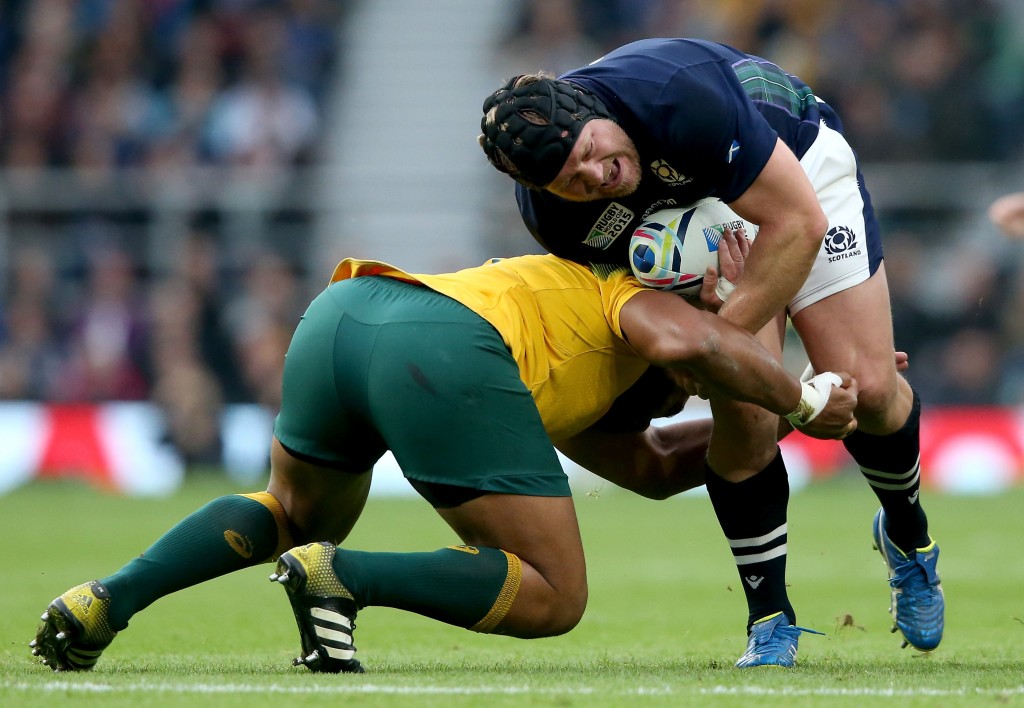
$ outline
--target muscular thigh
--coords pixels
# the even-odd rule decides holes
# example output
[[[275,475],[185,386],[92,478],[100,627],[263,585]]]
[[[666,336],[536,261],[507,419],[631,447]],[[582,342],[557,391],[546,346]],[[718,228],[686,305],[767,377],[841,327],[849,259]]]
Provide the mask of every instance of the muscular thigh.
[[[793,316],[792,320],[815,371],[847,371],[856,379],[860,390],[857,414],[860,429],[878,434],[890,432],[900,426],[909,412],[912,395],[906,382],[898,375],[895,365],[891,311],[885,271],[883,263],[871,278],[853,287],[838,292],[807,307]]]
[[[488,494],[451,509],[438,509],[438,512],[466,544],[499,548],[515,554],[537,571],[553,587],[572,596],[586,598],[586,575],[583,549],[572,497],[542,497],[495,494]]]
[[[271,476],[267,491],[280,501],[288,518],[293,543],[297,545],[320,540],[328,540],[339,544],[347,537],[363,510],[370,489],[371,475],[369,470],[341,470],[322,466],[297,458],[274,439],[271,448]]]
[[[873,277],[853,287],[834,294],[802,310],[792,317],[793,324],[816,371],[833,370],[845,370],[860,379],[874,378],[891,369],[894,374],[892,319],[884,266],[881,266]]]

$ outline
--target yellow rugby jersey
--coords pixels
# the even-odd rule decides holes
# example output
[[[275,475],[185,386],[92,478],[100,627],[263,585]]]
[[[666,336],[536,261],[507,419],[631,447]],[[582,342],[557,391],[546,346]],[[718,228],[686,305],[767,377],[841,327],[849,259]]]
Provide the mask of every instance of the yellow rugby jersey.
[[[532,394],[550,438],[556,441],[583,431],[607,412],[615,398],[635,382],[648,366],[622,338],[619,320],[620,308],[643,287],[627,271],[620,269],[599,277],[585,267],[547,254],[494,260],[481,266],[441,275],[411,274],[383,262],[345,259],[336,267],[330,282],[368,275],[378,275],[419,283],[462,303],[488,321],[500,333],[518,365],[521,377]]]

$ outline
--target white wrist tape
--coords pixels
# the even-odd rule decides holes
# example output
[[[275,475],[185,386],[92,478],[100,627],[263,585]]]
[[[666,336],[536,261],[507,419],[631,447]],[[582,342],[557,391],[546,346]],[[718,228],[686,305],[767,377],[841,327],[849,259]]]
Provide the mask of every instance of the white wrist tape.
[[[724,303],[728,298],[736,289],[736,285],[728,280],[724,276],[719,276],[715,290],[716,294]]]
[[[809,362],[806,367],[802,372],[799,380],[802,382],[809,382],[815,375],[812,363],[811,365]]]
[[[801,381],[802,391],[801,398],[795,410],[784,417],[795,427],[800,427],[806,425],[816,418],[826,406],[833,386],[840,387],[842,382],[839,376],[832,372],[825,372],[810,378],[810,381]]]

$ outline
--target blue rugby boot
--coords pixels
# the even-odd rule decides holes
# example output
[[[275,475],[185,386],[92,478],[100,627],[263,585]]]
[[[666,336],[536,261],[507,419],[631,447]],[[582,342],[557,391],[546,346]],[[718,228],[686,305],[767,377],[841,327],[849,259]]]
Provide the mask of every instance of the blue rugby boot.
[[[751,627],[746,651],[734,665],[739,668],[747,668],[761,666],[795,667],[799,636],[803,632],[820,635],[824,633],[789,624],[784,613],[780,612],[755,622]]]
[[[908,554],[899,549],[889,538],[885,529],[885,513],[880,508],[873,520],[874,548],[879,550],[887,566],[891,591],[891,601],[890,612],[894,620],[893,632],[900,631],[904,637],[903,648],[909,645],[922,652],[932,651],[938,646],[943,636],[944,624],[944,597],[936,567],[940,550],[934,540],[926,547],[916,549]]]
[[[318,542],[294,548],[280,556],[274,573],[269,576],[269,580],[282,584],[286,590],[299,630],[303,655],[293,660],[294,666],[305,666],[313,672],[338,673],[362,673],[364,669],[355,657],[356,648],[353,642],[357,606],[352,594],[340,581],[332,567],[336,546],[326,542]]]

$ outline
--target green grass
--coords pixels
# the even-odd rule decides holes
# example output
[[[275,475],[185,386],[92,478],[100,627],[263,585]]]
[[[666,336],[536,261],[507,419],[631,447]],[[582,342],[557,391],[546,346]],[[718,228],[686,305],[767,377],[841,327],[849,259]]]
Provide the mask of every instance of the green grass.
[[[869,527],[875,505],[866,485],[851,475],[818,484],[793,496],[790,517],[790,590],[802,625],[828,632],[828,637],[803,636],[798,669],[738,671],[731,664],[742,651],[745,608],[735,569],[707,499],[698,495],[653,503],[607,487],[595,496],[580,488],[576,501],[588,557],[591,600],[582,624],[564,637],[530,641],[478,635],[390,609],[370,608],[361,613],[357,642],[368,673],[361,676],[319,676],[288,665],[299,644],[284,593],[266,580],[270,566],[251,569],[166,597],[136,617],[89,674],[55,674],[33,662],[26,645],[47,602],[70,586],[112,572],[186,514],[217,495],[237,491],[219,476],[194,479],[175,496],[154,501],[116,497],[70,483],[35,483],[0,498],[0,533],[6,577],[0,621],[0,705],[162,706],[187,704],[217,706],[358,704],[363,705],[681,705],[685,704],[819,706],[885,701],[894,705],[1024,705],[1024,519],[1024,488],[995,497],[927,496],[927,508],[942,551],[941,568],[948,605],[946,638],[939,650],[927,658],[899,648],[898,636],[889,633],[888,592],[880,557],[871,549]],[[452,534],[425,503],[417,499],[372,499],[348,546],[372,550],[428,550],[455,542]]]

